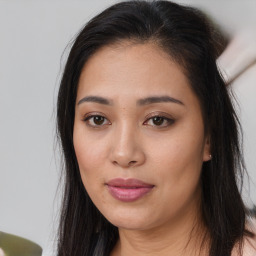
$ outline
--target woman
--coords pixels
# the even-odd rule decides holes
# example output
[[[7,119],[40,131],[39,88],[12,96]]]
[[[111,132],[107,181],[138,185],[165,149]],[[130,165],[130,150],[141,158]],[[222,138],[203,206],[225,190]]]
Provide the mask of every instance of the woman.
[[[75,40],[67,61],[60,87],[58,98],[58,132],[62,147],[65,161],[65,189],[59,233],[58,255],[98,255],[124,256],[129,255],[245,255],[247,248],[253,253],[253,249],[247,241],[254,239],[237,183],[242,181],[243,173],[243,163],[240,154],[238,136],[238,121],[223,81],[216,67],[217,49],[212,30],[203,15],[197,10],[165,1],[129,1],[114,5],[91,20],[81,31]]]

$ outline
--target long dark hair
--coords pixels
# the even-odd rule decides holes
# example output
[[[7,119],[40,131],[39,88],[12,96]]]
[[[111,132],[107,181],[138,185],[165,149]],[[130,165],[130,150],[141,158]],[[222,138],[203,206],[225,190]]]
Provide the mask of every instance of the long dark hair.
[[[118,239],[118,229],[108,222],[93,204],[85,189],[81,179],[73,144],[73,130],[75,105],[78,82],[82,68],[89,58],[102,47],[125,40],[133,41],[139,43],[154,42],[181,66],[201,104],[206,132],[210,135],[212,160],[203,164],[201,177],[202,189],[202,215],[210,236],[210,256],[222,255],[229,256],[235,244],[242,246],[242,240],[244,236],[250,234],[245,230],[246,210],[241,198],[239,186],[243,178],[243,161],[240,153],[239,130],[239,123],[230,100],[229,94],[216,66],[216,59],[219,54],[217,44],[215,32],[201,12],[191,7],[186,7],[167,1],[128,1],[116,4],[107,9],[88,22],[75,39],[67,61],[61,82],[58,96],[57,115],[58,134],[63,152],[64,162],[65,188],[60,219],[58,247],[58,256],[93,256],[104,256],[110,253]]]

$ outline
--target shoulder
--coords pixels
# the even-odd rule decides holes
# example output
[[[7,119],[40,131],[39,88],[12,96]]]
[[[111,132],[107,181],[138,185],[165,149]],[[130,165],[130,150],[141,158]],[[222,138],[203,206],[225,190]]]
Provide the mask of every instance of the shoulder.
[[[242,254],[241,256],[256,256],[256,220],[255,218],[253,219],[249,219],[246,226],[247,226],[247,230],[251,231],[254,235],[254,237],[245,236],[243,241],[243,245]],[[233,251],[232,254],[232,256],[240,256],[240,254],[238,252],[238,246],[236,246]]]
[[[243,252],[242,256],[256,256],[256,229],[254,229],[254,237],[248,237],[244,238]]]

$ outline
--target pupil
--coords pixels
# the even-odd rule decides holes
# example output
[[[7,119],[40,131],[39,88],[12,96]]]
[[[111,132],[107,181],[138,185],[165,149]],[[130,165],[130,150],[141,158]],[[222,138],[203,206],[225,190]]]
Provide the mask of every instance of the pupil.
[[[98,125],[102,125],[104,121],[104,117],[99,116],[95,116],[94,119],[94,123]]]
[[[161,125],[163,122],[163,118],[161,117],[154,117],[153,119],[153,123],[156,125]]]

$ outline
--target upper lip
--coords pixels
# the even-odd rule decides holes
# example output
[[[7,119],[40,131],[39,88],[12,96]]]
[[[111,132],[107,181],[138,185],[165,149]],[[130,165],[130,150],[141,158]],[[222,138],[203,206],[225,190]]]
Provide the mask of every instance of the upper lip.
[[[140,180],[136,179],[128,178],[130,179],[116,178],[111,180],[110,180],[106,183],[108,186],[119,187],[128,187],[126,188],[136,187],[140,188],[147,187],[154,187],[154,185],[146,183]]]

